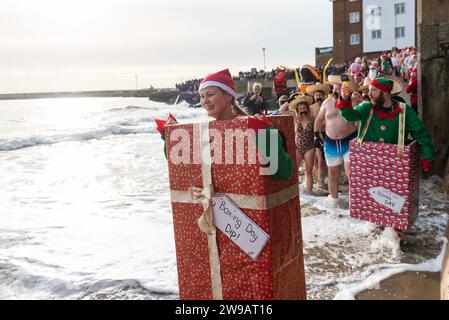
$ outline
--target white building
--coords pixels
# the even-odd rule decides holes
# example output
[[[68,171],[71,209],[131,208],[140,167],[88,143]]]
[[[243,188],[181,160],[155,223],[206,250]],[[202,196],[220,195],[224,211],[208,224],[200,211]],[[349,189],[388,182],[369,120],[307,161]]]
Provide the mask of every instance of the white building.
[[[402,48],[416,45],[416,0],[363,0],[363,50],[365,53],[391,50],[392,47]]]

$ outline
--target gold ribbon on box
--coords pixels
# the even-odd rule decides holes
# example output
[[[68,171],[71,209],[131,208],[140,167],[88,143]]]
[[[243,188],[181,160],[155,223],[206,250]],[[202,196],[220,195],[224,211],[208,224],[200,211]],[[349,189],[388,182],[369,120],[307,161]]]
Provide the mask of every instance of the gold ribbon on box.
[[[224,194],[214,193],[212,181],[211,154],[210,145],[209,122],[200,123],[200,139],[202,154],[201,161],[203,188],[192,187],[187,191],[171,190],[171,201],[174,203],[201,204],[204,210],[198,221],[198,226],[201,232],[207,234],[211,277],[213,300],[223,300],[221,270],[220,260],[216,237],[216,228],[213,224],[213,209],[212,205],[213,197],[224,196],[228,197],[240,208],[254,210],[270,210],[299,196],[299,185],[295,184],[271,195],[257,196],[252,196],[237,194]]]

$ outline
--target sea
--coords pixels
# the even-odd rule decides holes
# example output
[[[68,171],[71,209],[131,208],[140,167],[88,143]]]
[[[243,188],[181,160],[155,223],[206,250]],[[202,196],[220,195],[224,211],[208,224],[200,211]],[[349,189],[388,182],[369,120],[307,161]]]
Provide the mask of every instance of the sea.
[[[169,111],[182,123],[207,120],[206,112],[200,108],[189,108],[186,103],[172,105],[151,101],[145,98],[62,98],[58,99],[0,100],[0,299],[179,299],[173,224],[169,192],[167,163],[163,151],[163,142],[155,128],[154,118],[167,118]],[[449,216],[449,199],[443,194],[441,177],[433,176],[421,181],[420,216],[408,235],[410,239],[404,249],[390,229],[380,230],[373,224],[352,219],[348,211],[331,207],[326,198],[300,194],[305,267],[308,299],[355,299],[360,291],[376,287],[381,280],[405,271],[440,272],[446,240],[443,235]],[[348,199],[347,189],[342,192],[342,198]]]

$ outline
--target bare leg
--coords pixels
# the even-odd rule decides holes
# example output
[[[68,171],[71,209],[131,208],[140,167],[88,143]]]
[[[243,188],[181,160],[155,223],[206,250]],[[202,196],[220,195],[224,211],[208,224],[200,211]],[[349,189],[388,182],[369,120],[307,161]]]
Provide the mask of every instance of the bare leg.
[[[348,161],[349,162],[344,162],[344,166],[346,175],[348,179],[349,182],[350,168],[350,162]]]
[[[329,180],[328,183],[329,188],[329,192],[332,198],[337,199],[338,197],[339,178],[340,170],[340,165],[332,167],[328,167]]]
[[[326,164],[325,160],[323,156],[323,153],[321,149],[315,149],[316,151],[316,157],[318,165],[318,183],[320,187],[323,187],[324,185],[324,181],[325,171],[327,167]]]
[[[297,163],[298,169],[302,164],[303,159],[302,155],[297,151],[299,150],[296,150],[297,159]]]
[[[304,158],[305,169],[306,177],[306,191],[308,192],[312,192],[313,186],[313,169],[315,157],[315,149],[311,149],[305,153]]]

